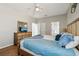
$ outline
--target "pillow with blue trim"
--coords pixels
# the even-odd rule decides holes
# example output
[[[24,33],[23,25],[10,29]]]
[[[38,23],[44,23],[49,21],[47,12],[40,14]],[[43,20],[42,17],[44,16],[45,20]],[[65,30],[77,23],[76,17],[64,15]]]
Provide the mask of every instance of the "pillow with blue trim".
[[[65,47],[69,42],[74,41],[74,36],[72,35],[62,35],[64,36],[60,37],[60,40],[58,42],[60,46]]]

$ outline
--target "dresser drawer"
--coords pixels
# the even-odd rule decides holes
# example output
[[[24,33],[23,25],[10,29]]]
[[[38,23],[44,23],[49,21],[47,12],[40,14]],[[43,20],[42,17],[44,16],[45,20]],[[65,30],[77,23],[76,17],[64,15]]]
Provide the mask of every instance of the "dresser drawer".
[[[17,42],[21,42],[19,41],[22,40],[24,38],[31,37],[32,36],[32,32],[16,32],[18,33],[14,33],[14,44],[17,45],[19,43]]]

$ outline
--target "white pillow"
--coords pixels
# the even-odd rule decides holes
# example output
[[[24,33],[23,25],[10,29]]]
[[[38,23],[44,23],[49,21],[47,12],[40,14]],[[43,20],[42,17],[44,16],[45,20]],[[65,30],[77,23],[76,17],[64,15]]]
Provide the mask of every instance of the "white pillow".
[[[77,46],[79,43],[79,36],[74,36],[74,41],[72,41],[65,46],[68,50],[68,48],[73,48]]]
[[[44,36],[43,39],[50,40],[54,40],[54,37],[51,35],[42,35]]]

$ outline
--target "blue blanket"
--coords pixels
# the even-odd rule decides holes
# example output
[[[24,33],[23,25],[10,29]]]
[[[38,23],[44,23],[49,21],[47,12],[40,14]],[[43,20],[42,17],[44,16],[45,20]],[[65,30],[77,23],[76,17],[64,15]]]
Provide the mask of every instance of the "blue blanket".
[[[39,55],[46,56],[74,56],[75,54],[74,50],[72,49],[67,49],[63,48],[60,46],[59,45],[56,41],[47,40],[41,39],[25,39],[23,43],[23,47],[28,49],[33,52]]]

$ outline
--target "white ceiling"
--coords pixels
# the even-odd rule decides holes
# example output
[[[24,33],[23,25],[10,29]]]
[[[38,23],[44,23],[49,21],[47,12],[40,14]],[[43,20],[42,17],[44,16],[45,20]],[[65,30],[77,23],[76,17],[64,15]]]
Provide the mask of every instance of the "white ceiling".
[[[36,12],[38,11],[35,11],[35,5],[37,4],[31,3],[7,3],[2,5],[8,6],[8,7],[13,9],[17,12],[19,12],[25,15],[25,16],[29,16],[35,18],[41,18],[53,16],[59,15],[66,14],[67,11],[69,6],[71,5],[68,3],[36,3],[39,5],[40,11]],[[1,4],[0,3],[0,5],[1,5]]]

